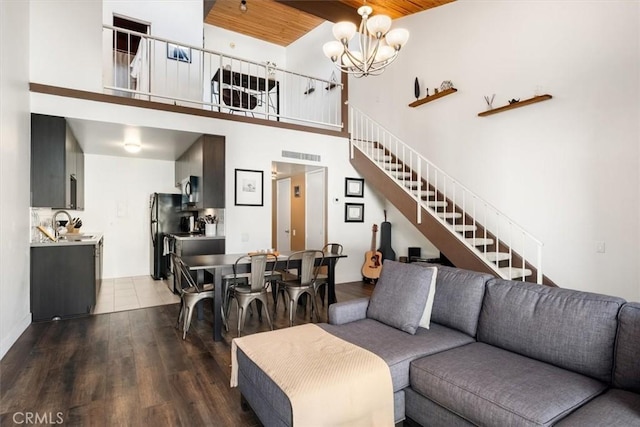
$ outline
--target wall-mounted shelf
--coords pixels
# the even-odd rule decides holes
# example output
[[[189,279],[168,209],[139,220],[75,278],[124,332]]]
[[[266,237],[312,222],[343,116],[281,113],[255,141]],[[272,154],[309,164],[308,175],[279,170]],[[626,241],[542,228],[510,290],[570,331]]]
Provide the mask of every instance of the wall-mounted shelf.
[[[535,96],[532,98],[521,101],[516,102],[497,108],[478,113],[478,116],[482,117],[521,107],[551,99],[553,97],[548,94],[543,94],[545,95]]]
[[[435,100],[440,98],[451,94],[457,92],[457,89],[453,88],[450,88],[433,95],[427,96],[425,98],[419,99],[409,104],[409,108],[410,107],[414,108],[424,104]]]

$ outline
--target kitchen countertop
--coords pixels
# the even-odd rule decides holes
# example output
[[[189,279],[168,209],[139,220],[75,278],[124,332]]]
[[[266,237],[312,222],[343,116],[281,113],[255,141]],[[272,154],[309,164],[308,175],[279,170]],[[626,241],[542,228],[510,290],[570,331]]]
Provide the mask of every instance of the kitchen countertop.
[[[206,236],[202,233],[194,233],[182,232],[180,233],[170,233],[169,235],[177,240],[197,240],[210,239],[208,240],[217,239],[225,239],[225,235]]]
[[[78,240],[68,240],[60,239],[56,242],[49,240],[42,242],[31,242],[30,247],[44,247],[63,246],[86,245],[94,245],[98,244],[103,237],[103,232],[83,232],[82,234],[85,238]]]

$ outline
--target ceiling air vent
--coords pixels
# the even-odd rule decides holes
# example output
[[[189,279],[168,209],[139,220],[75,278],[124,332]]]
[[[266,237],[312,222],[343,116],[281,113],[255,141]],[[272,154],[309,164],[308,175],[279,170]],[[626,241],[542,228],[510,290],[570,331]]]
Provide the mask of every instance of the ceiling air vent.
[[[303,153],[288,151],[283,150],[282,153],[282,157],[312,161],[316,162],[320,162],[322,160],[321,159],[320,155]]]

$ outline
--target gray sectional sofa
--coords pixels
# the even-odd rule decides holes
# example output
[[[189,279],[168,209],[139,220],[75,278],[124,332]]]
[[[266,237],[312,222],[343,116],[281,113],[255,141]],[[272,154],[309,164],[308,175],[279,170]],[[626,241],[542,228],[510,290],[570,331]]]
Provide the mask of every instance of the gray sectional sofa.
[[[481,425],[497,426],[598,425],[640,426],[640,304],[609,296],[497,279],[485,274],[438,266],[435,295],[430,329],[420,328],[412,335],[367,317],[367,299],[332,304],[326,330],[377,354],[389,364],[392,374],[396,405],[396,421],[408,418],[424,426],[458,426]],[[385,263],[385,268],[393,273],[384,280],[394,280],[393,270],[409,267]],[[426,280],[415,270],[415,280]],[[396,283],[399,292],[404,285]]]
[[[329,309],[329,324],[320,324],[326,331],[377,354],[389,364],[394,389],[395,421],[410,420],[424,426],[544,426],[551,425],[572,426],[599,425],[640,426],[640,304],[609,296],[497,279],[490,275],[441,266],[385,262],[381,277],[371,298],[364,298],[331,305]],[[290,406],[286,397],[252,361],[239,353],[240,389],[265,425],[290,425]],[[422,288],[429,285],[433,275],[433,267],[437,268],[429,329],[418,326],[426,298]]]

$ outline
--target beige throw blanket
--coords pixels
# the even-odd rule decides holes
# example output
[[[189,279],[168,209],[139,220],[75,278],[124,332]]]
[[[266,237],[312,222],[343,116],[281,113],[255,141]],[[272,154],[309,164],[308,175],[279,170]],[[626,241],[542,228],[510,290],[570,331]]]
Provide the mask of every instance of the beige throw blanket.
[[[393,390],[390,372],[386,363],[377,355],[334,336],[312,323],[299,326],[237,338],[232,341],[232,364],[231,387],[237,386],[238,369],[237,362],[238,347],[279,386],[288,397],[292,408],[293,426],[394,426]]]

